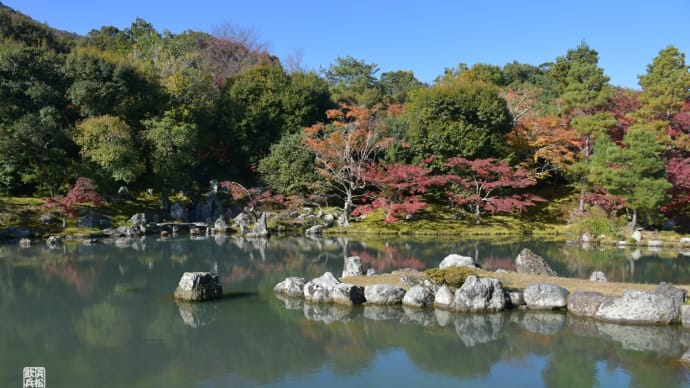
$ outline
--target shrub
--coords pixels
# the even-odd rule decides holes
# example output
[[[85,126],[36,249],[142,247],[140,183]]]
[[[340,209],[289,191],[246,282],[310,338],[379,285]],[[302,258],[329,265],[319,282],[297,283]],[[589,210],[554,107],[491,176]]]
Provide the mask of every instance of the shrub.
[[[425,275],[431,280],[439,284],[445,284],[451,287],[457,288],[461,287],[465,280],[469,276],[476,275],[475,271],[472,268],[460,266],[456,266],[443,269],[433,268],[425,271]]]

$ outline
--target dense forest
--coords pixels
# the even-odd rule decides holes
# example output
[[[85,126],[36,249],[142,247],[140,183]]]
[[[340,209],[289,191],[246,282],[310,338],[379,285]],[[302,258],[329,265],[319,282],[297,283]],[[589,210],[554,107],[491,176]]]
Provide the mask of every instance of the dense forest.
[[[382,208],[389,223],[410,218],[431,201],[480,222],[485,213],[518,212],[547,199],[550,191],[567,186],[573,199],[571,217],[625,218],[629,225],[660,225],[669,218],[681,223],[690,213],[690,73],[683,53],[672,46],[662,48],[639,78],[640,91],[613,86],[598,63],[598,52],[583,42],[548,63],[534,65],[515,62],[500,66],[482,63],[450,67],[430,85],[422,83],[408,70],[379,73],[378,65],[351,57],[340,57],[320,71],[305,71],[296,60],[284,64],[250,36],[228,27],[214,35],[190,30],[179,34],[158,30],[141,18],[123,30],[107,25],[82,36],[56,31],[2,5],[0,17],[0,195],[50,197],[66,194],[82,176],[102,193],[114,193],[124,184],[132,190],[154,189],[165,196],[181,193],[191,198],[207,190],[212,179],[227,187],[237,181],[268,202],[329,201],[343,207],[345,225],[351,216]]]

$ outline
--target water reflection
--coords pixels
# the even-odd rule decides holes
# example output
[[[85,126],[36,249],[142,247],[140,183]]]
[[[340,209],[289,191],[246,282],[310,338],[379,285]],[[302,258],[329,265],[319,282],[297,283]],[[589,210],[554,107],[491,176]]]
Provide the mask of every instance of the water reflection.
[[[347,385],[373,373],[389,383],[390,376],[403,376],[402,383],[414,381],[452,384],[485,385],[495,381],[536,381],[538,385],[604,384],[673,387],[687,385],[688,373],[673,362],[690,346],[690,336],[676,327],[632,327],[604,324],[559,313],[520,311],[492,314],[463,314],[431,309],[421,310],[390,306],[355,306],[311,305],[299,300],[277,299],[270,290],[277,282],[292,274],[312,278],[326,271],[340,273],[344,257],[359,253],[369,266],[383,272],[405,267],[435,267],[448,252],[477,256],[484,267],[509,267],[518,251],[526,246],[546,258],[561,273],[573,272],[587,278],[593,269],[604,271],[609,278],[630,280],[630,260],[623,249],[585,251],[578,247],[524,241],[494,245],[478,241],[328,238],[315,240],[297,238],[250,240],[232,237],[199,241],[184,239],[138,239],[124,244],[111,241],[92,245],[68,244],[52,251],[40,243],[21,250],[16,244],[0,246],[0,386],[20,386],[21,369],[28,364],[46,366],[51,387],[94,386],[221,386],[230,381],[246,385],[293,383],[297,386]],[[217,271],[229,296],[213,303],[177,304],[170,297],[183,271]],[[648,276],[651,281],[688,282],[687,259],[663,259],[642,250],[635,264],[634,276]],[[610,370],[622,371],[625,381],[607,375]],[[536,363],[538,368],[515,367]]]

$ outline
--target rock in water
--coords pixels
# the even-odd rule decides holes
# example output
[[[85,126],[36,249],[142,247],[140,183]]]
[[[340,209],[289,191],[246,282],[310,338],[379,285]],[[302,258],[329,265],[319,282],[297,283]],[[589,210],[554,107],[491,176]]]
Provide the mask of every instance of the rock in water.
[[[352,256],[344,259],[344,266],[341,278],[342,277],[360,276],[363,274],[363,270],[361,262],[361,258],[358,256]]]
[[[365,287],[365,298],[367,302],[371,304],[397,304],[402,302],[405,292],[402,288],[389,284],[378,284]]]
[[[296,298],[300,298],[305,297],[303,291],[305,283],[305,279],[298,277],[288,277],[283,281],[277,284],[273,289],[274,293],[285,295],[289,297]]]
[[[649,324],[666,324],[681,320],[682,308],[686,295],[685,291],[671,286],[667,284],[660,284],[654,291],[638,291],[626,290],[621,297],[608,298],[602,303],[594,316],[597,319],[611,322],[622,323]]]
[[[491,311],[499,311],[505,309],[505,295],[499,281],[492,278],[478,278],[475,276],[469,276],[458,290],[456,290],[453,309],[460,311],[478,312]]]
[[[454,295],[447,285],[443,284],[436,292],[435,296],[434,305],[436,308],[445,309],[451,309],[453,305]]]
[[[601,293],[597,292],[575,291],[570,296],[568,300],[568,312],[574,314],[574,315],[591,317],[595,314],[601,304],[606,299]]]
[[[524,292],[524,298],[528,308],[531,309],[538,309],[542,310],[549,309],[557,309],[565,307],[567,306],[568,291],[560,286],[549,284],[534,283],[529,285]]]
[[[537,255],[527,248],[524,248],[518,255],[515,260],[517,272],[522,274],[556,276],[557,274],[546,262],[543,258]]]
[[[466,256],[462,256],[458,254],[450,254],[443,259],[439,265],[439,269],[443,269],[454,266],[463,266],[471,268],[478,268],[473,258]]]
[[[334,302],[331,294],[333,289],[340,283],[331,272],[325,272],[321,277],[317,277],[306,283],[303,288],[304,296],[307,301],[318,303]]]
[[[223,292],[218,275],[208,272],[185,272],[182,276],[176,290],[175,289],[174,297],[179,300],[190,301],[202,301],[221,298]]]
[[[365,302],[364,292],[364,288],[360,286],[356,286],[352,284],[343,283],[339,283],[329,291],[331,300],[337,304],[350,305],[361,304]]]
[[[403,305],[418,308],[422,308],[433,305],[434,301],[434,293],[430,288],[418,285],[417,285],[410,288],[405,295],[402,300]]]

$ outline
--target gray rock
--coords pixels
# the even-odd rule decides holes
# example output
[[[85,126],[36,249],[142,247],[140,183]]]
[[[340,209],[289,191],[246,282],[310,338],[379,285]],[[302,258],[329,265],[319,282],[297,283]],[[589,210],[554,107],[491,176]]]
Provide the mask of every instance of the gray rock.
[[[248,237],[260,238],[269,236],[267,225],[267,213],[263,212],[262,213],[258,220],[254,223],[253,228],[251,232],[245,233],[245,236]]]
[[[305,300],[316,303],[321,303],[332,302],[331,292],[340,282],[329,272],[325,272],[322,276],[311,280],[305,284],[303,289]]]
[[[553,335],[562,331],[566,326],[566,314],[561,312],[547,311],[525,311],[520,322],[520,326],[530,332],[543,335]]]
[[[389,284],[378,284],[364,287],[365,297],[368,304],[396,304],[401,303],[406,291],[397,286]]]
[[[170,217],[174,220],[185,222],[188,222],[189,218],[188,211],[187,207],[183,204],[178,202],[174,202],[170,207]]]
[[[112,221],[107,217],[103,215],[93,212],[89,212],[78,219],[77,223],[78,227],[85,228],[103,228],[112,226]]]
[[[342,277],[360,276],[363,274],[363,270],[361,262],[361,258],[358,256],[353,256],[344,258],[344,266],[341,278]]]
[[[460,314],[455,316],[454,323],[457,335],[467,347],[473,347],[482,344],[491,342],[499,339],[504,326],[504,314]]]
[[[683,305],[681,308],[681,320],[682,326],[686,328],[690,328],[690,305]]]
[[[189,213],[192,215],[192,219],[189,221],[197,221],[204,222],[215,219],[224,214],[224,211],[221,203],[216,194],[210,194],[206,200],[201,200],[193,204],[191,209]]]
[[[439,265],[439,269],[443,269],[454,266],[461,266],[473,268],[477,268],[476,263],[472,257],[464,256],[457,254],[450,254],[443,259]]]
[[[128,200],[132,200],[133,198],[128,189],[126,186],[120,186],[117,192],[118,197],[122,199]]]
[[[529,309],[557,309],[566,307],[567,303],[568,294],[567,290],[559,286],[551,284],[533,283],[526,288],[524,292],[524,297],[526,304]]]
[[[642,239],[642,234],[640,230],[637,230],[633,232],[631,236],[631,239],[635,240],[636,242],[640,242]]]
[[[310,236],[318,236],[322,235],[323,229],[324,227],[321,225],[314,225],[305,230],[305,235]]]
[[[608,298],[601,305],[595,315],[595,319],[611,322],[643,324],[667,324],[673,322],[681,321],[681,312],[686,296],[686,291],[673,287],[666,283],[662,283],[654,291],[638,291],[626,290],[621,297]]]
[[[403,306],[418,308],[422,308],[433,305],[434,301],[434,295],[433,291],[429,288],[421,286],[413,286],[406,292],[402,300]]]
[[[377,275],[377,273],[376,269],[372,268],[369,268],[366,272],[366,276],[373,276]]]
[[[398,306],[388,305],[365,305],[363,314],[364,318],[377,321],[384,320],[401,320],[403,313],[402,309]]]
[[[27,238],[21,238],[19,242],[19,246],[22,248],[27,248],[31,246],[31,239]]]
[[[175,299],[187,301],[202,301],[221,298],[223,293],[222,287],[218,275],[208,272],[184,272],[176,289],[174,295]]]
[[[289,297],[296,298],[304,298],[304,291],[305,279],[298,277],[287,277],[286,279],[278,283],[273,289],[274,293],[285,295]]]
[[[250,215],[245,212],[243,212],[239,214],[233,219],[233,225],[237,226],[241,232],[239,233],[243,235],[246,234],[252,222],[252,219]]]
[[[221,215],[220,217],[219,217],[215,220],[213,229],[217,232],[225,233],[227,231],[228,227],[227,223],[225,221]]]
[[[475,276],[469,276],[460,288],[456,290],[454,302],[452,309],[458,311],[482,312],[485,311],[499,311],[505,309],[505,295],[500,283],[497,279],[489,278],[482,278],[480,279]]]
[[[512,307],[516,307],[523,306],[526,304],[524,297],[524,293],[521,291],[511,291],[507,293],[508,300],[507,301]]]
[[[62,244],[62,240],[61,236],[56,235],[52,235],[47,238],[46,243],[49,248],[55,247]]]
[[[579,316],[593,317],[597,311],[599,307],[606,299],[604,295],[598,292],[575,291],[569,296],[567,308],[569,313]]]
[[[524,248],[517,256],[515,260],[516,268],[518,273],[534,275],[557,276],[557,274],[546,262],[543,258],[537,255],[527,248]]]
[[[364,292],[364,288],[360,286],[355,285],[346,283],[340,283],[336,285],[336,286],[329,290],[331,299],[334,303],[338,304],[349,305],[354,305],[361,304],[365,302]]]
[[[335,216],[334,216],[330,214],[326,214],[323,216],[323,220],[325,224],[325,225],[323,226],[328,227],[332,226],[335,222]]]
[[[600,271],[593,271],[589,278],[590,281],[601,282],[608,282],[608,280],[604,273]]]
[[[40,220],[41,223],[45,225],[49,225],[54,223],[57,220],[50,214],[43,214],[45,215],[41,215]]]
[[[444,284],[436,290],[434,304],[435,308],[443,309],[447,310],[452,308],[454,301],[455,297],[453,293],[448,287],[448,286]]]

